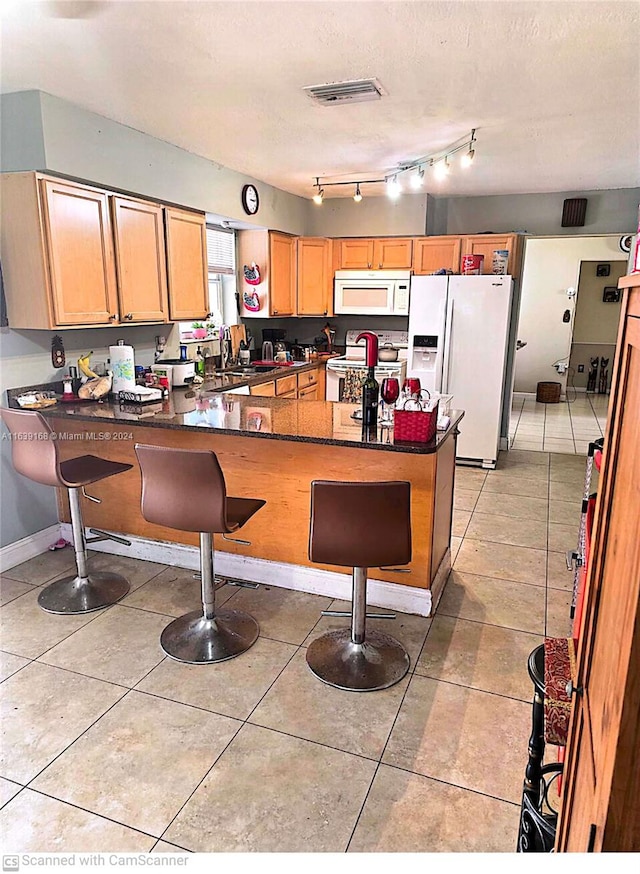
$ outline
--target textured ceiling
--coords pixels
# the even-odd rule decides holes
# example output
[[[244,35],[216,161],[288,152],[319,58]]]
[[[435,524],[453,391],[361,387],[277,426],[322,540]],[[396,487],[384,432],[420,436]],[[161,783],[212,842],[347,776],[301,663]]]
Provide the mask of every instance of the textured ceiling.
[[[640,70],[639,66],[640,6],[637,2],[409,2],[269,2],[163,2],[156,2],[42,3],[2,0],[2,50],[0,77],[2,92],[40,89],[294,193],[309,196],[315,175],[339,178],[385,173],[401,162],[435,152],[478,127],[477,161],[470,171],[457,170],[442,184],[428,179],[426,189],[441,195],[472,195],[632,187],[640,184]],[[325,108],[312,105],[302,86],[369,76],[377,76],[390,95],[379,101]],[[331,196],[353,192],[332,188]]]

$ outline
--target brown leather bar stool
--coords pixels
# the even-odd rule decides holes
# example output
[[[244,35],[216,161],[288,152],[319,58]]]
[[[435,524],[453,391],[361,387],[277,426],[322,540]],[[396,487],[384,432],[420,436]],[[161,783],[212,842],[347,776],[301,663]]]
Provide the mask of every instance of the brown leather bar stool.
[[[353,587],[351,617],[351,628],[330,632],[313,641],[307,650],[306,660],[311,671],[327,684],[344,690],[369,691],[384,689],[400,681],[409,670],[410,659],[404,647],[392,637],[377,631],[366,632],[366,601],[367,571],[369,567],[384,567],[407,564],[411,559],[410,486],[409,482],[344,482],[314,481],[311,485],[311,516],[309,558],[316,563],[353,567]]]
[[[224,476],[214,452],[177,449],[135,444],[142,475],[141,513],[147,521],[174,529],[200,533],[200,564],[203,609],[194,611],[175,619],[162,632],[161,645],[166,654],[177,661],[200,664],[222,661],[239,655],[249,649],[259,637],[259,625],[253,617],[239,610],[215,610],[214,556],[212,534],[218,533],[224,536],[239,530],[267,501],[256,499],[227,497]]]
[[[133,465],[115,462],[91,455],[80,456],[64,461],[59,460],[57,441],[47,420],[36,411],[0,409],[0,414],[12,436],[12,458],[15,469],[27,478],[44,485],[67,488],[68,492],[77,571],[76,575],[54,581],[40,592],[38,603],[47,612],[59,614],[81,614],[97,610],[116,603],[126,595],[130,588],[128,580],[120,575],[109,572],[88,572],[87,543],[111,539],[129,546],[131,541],[96,529],[89,529],[98,537],[86,539],[81,510],[80,494],[99,504],[101,500],[85,493],[85,486],[131,469]]]

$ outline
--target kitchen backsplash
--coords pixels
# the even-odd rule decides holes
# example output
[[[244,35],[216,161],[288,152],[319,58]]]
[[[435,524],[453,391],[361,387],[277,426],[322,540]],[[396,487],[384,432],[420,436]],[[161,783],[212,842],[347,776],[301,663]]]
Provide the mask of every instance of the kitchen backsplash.
[[[336,330],[334,342],[335,346],[344,346],[347,330],[367,330],[384,331],[388,330],[403,331],[408,331],[408,317],[400,316],[332,316],[334,317],[313,318],[251,319],[245,321],[245,325],[255,338],[256,348],[261,346],[263,329],[286,329],[286,340],[294,343],[307,344],[312,344],[315,338],[321,335],[322,329],[327,322]]]

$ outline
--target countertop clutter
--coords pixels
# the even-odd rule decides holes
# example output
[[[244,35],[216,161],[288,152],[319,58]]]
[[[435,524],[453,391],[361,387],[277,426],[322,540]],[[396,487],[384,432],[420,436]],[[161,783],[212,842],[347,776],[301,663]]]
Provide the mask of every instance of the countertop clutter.
[[[459,423],[465,413],[452,410],[448,429],[438,432],[432,440],[426,443],[393,443],[393,432],[378,433],[376,438],[363,437],[361,423],[350,418],[361,405],[335,403],[323,401],[297,402],[293,399],[225,394],[220,390],[216,380],[203,386],[199,391],[178,389],[173,391],[168,399],[162,403],[145,405],[123,404],[111,401],[57,405],[42,411],[43,415],[59,420],[56,430],[60,431],[60,421],[68,420],[91,422],[94,428],[100,421],[130,426],[136,424],[156,428],[191,431],[195,429],[242,436],[331,445],[339,445],[385,451],[425,455],[435,453]]]

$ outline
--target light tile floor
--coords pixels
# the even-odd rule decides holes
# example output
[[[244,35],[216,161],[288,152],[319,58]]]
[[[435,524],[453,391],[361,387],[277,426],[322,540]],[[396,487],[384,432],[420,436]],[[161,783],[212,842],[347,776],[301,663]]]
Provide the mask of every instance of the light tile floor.
[[[534,397],[518,393],[513,396],[510,426],[511,447],[515,449],[586,455],[589,443],[603,436],[607,417],[609,395],[586,394],[577,392],[574,400],[551,404],[537,403]]]
[[[526,670],[527,656],[545,635],[568,634],[572,576],[565,568],[563,552],[576,544],[584,457],[515,450],[500,458],[497,471],[456,470],[454,567],[433,620],[404,614],[384,627],[403,641],[411,656],[411,672],[399,685],[379,693],[355,694],[332,689],[315,679],[305,665],[305,646],[337,621],[320,617],[320,610],[342,605],[328,598],[267,587],[254,591],[223,588],[222,598],[253,613],[261,624],[261,638],[247,654],[228,662],[199,668],[165,659],[158,642],[160,630],[175,615],[192,608],[198,584],[188,571],[122,558],[113,561],[134,583],[129,597],[108,610],[78,618],[52,617],[37,608],[38,588],[73,564],[71,550],[43,555],[2,575],[2,756],[0,768],[0,824],[3,846],[14,851],[178,851],[489,852],[514,850],[531,715],[532,688]],[[110,557],[97,554],[92,561],[105,567]]]

